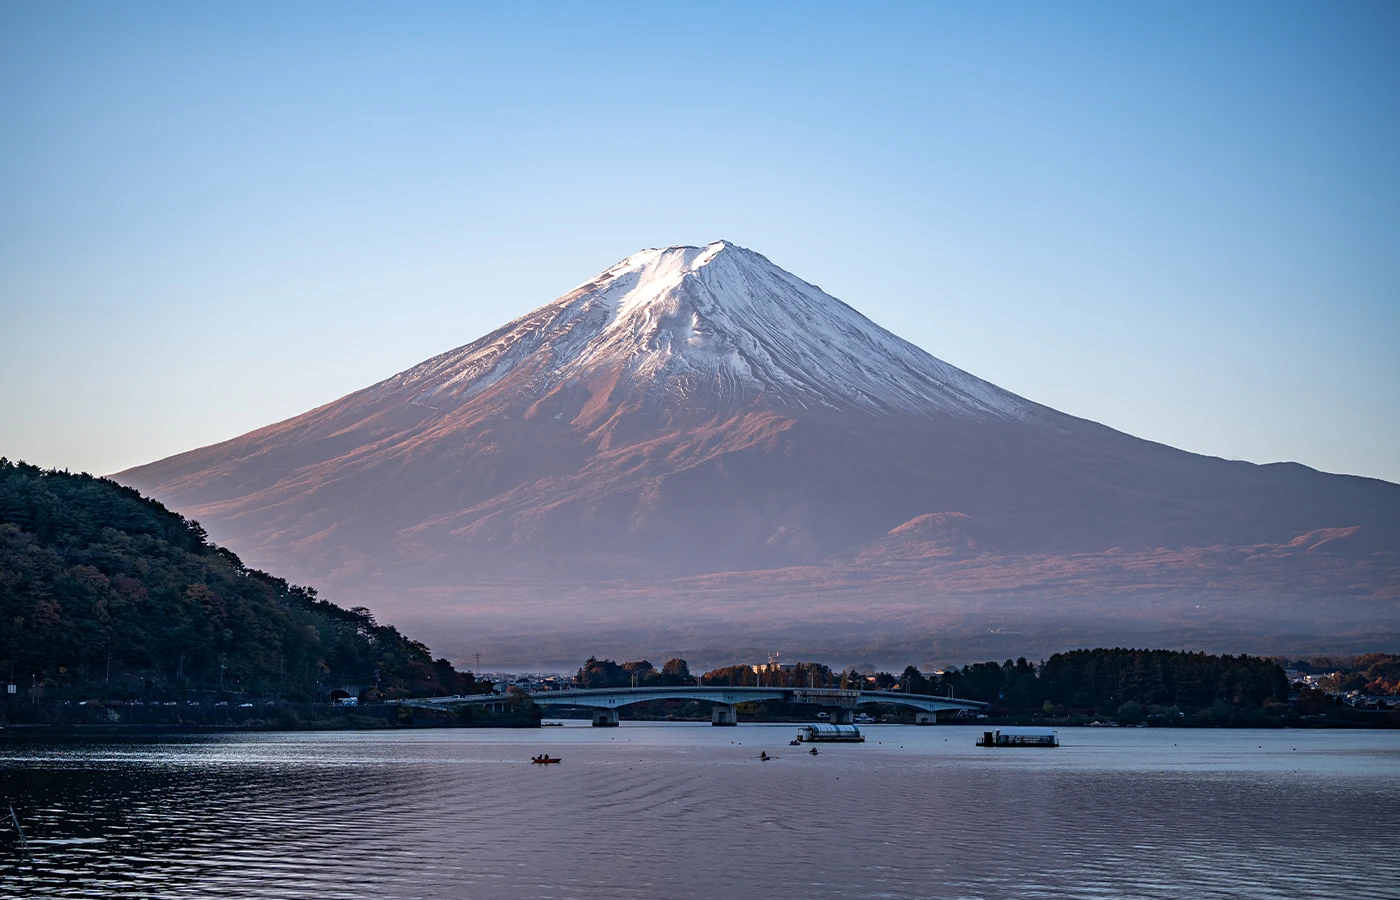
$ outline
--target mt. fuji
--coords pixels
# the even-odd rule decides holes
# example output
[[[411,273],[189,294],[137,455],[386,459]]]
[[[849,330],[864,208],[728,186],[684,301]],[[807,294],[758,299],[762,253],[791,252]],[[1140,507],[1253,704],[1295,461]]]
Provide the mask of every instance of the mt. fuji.
[[[1189,454],[1040,406],[938,360],[752,251],[722,242],[638,252],[561,297],[479,339],[299,417],[113,476],[202,521],[212,537],[255,565],[316,585],[410,625],[437,629],[449,654],[487,647],[508,661],[568,659],[580,653],[782,646],[836,654],[910,657],[1092,642],[1222,643],[1267,651],[1311,639],[1310,650],[1400,637],[1400,486],[1286,464],[1256,465]]]
[[[939,412],[1024,419],[1031,404],[936,359],[874,324],[851,308],[779,268],[760,255],[722,241],[701,248],[679,247],[643,251],[608,269],[592,281],[481,340],[421,364],[387,383],[418,392],[416,402],[440,396],[460,404],[524,367],[532,376],[519,386],[533,402],[563,399],[570,384],[602,370],[619,376],[611,396],[621,390],[651,408],[687,418],[723,415],[754,403],[795,412],[817,409],[915,415]]]

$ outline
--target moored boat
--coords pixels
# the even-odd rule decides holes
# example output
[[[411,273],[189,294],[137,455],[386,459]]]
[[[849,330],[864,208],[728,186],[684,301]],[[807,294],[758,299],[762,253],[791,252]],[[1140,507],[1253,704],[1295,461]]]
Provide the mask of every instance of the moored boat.
[[[798,736],[798,740],[802,742],[862,742],[866,739],[855,725],[848,725],[818,723],[803,726]]]
[[[977,742],[978,747],[1059,747],[1057,733],[1052,729],[1044,728],[1004,728],[985,732]]]

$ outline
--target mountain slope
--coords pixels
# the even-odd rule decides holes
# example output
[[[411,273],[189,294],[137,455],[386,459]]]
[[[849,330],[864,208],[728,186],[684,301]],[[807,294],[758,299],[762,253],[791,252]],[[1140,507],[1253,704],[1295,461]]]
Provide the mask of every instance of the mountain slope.
[[[809,612],[812,585],[836,585],[842,603],[869,603],[872,567],[910,571],[878,591],[940,615],[968,606],[939,587],[958,584],[958,597],[985,590],[1021,597],[1036,610],[1067,596],[1104,599],[1149,570],[1164,590],[1193,583],[1203,548],[1277,548],[1327,528],[1337,535],[1286,564],[1310,575],[1295,602],[1341,597],[1361,603],[1346,618],[1395,617],[1396,551],[1400,546],[1400,486],[1317,472],[1294,464],[1258,466],[1183,453],[1039,406],[936,359],[750,250],[721,243],[643,251],[492,334],[299,417],[114,476],[196,516],[219,538],[261,564],[377,598],[427,590],[408,610],[430,622],[442,604],[458,604],[451,617],[481,617],[481,585],[500,598],[546,597],[591,590],[567,618],[581,627],[607,613],[621,592],[733,571],[766,571],[765,604]],[[1026,574],[1026,560],[1114,559],[1137,561],[1093,570],[1072,586]],[[1271,589],[1244,565],[1214,570],[1194,591],[1249,595]],[[755,619],[753,611],[731,610],[712,619],[716,635]],[[742,582],[709,602],[718,609],[744,601]],[[1171,563],[1155,555],[1164,550],[1186,552]]]

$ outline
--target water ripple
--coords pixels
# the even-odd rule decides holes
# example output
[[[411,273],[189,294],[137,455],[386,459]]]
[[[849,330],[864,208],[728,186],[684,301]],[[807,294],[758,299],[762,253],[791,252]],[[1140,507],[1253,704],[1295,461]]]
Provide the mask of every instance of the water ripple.
[[[1400,864],[1385,840],[1400,827],[1400,735],[1386,733],[1066,730],[1060,751],[978,751],[967,728],[874,727],[867,745],[824,748],[819,758],[789,750],[792,726],[721,728],[626,724],[615,732],[573,727],[537,732],[466,730],[403,733],[228,735],[123,743],[21,744],[0,749],[3,790],[27,826],[34,863],[20,865],[14,834],[0,831],[0,896],[22,898],[476,898],[538,900],[651,897],[982,898],[1273,898],[1400,897]],[[545,750],[566,759],[561,766],[531,767],[529,757]],[[762,748],[778,759],[755,760]]]

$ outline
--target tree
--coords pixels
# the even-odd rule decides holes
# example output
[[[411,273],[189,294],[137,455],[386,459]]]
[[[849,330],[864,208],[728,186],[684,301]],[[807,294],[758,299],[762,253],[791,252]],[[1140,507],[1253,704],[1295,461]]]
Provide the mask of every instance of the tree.
[[[712,670],[701,677],[701,684],[708,686],[756,686],[756,677],[751,667],[744,665],[734,665],[728,667]]]
[[[1327,711],[1333,706],[1330,698],[1324,691],[1309,687],[1304,687],[1298,692],[1297,701],[1297,712],[1303,715],[1317,715]]]
[[[639,687],[658,680],[658,673],[649,661],[641,660],[642,661],[627,662],[622,665],[622,669],[627,673],[629,686],[634,683]]]
[[[909,693],[922,694],[934,694],[933,685],[915,666],[909,665],[903,671],[899,679],[900,689]]]
[[[671,658],[663,665],[662,674],[664,682],[669,685],[687,685],[692,683],[693,679],[689,670],[687,661],[679,658]]]
[[[611,659],[599,660],[595,657],[590,657],[577,673],[576,679],[580,686],[586,688],[601,688],[618,687],[630,685],[631,675]]]

